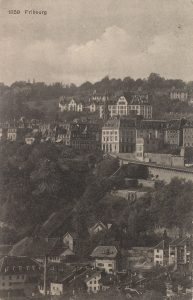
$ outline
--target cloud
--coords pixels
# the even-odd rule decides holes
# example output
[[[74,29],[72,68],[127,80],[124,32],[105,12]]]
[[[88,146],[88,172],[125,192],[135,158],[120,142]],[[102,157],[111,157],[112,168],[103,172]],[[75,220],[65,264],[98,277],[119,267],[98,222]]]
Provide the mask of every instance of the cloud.
[[[130,75],[135,78],[146,77],[152,72],[157,72],[163,76],[191,80],[193,65],[193,37],[192,32],[193,20],[191,10],[193,6],[189,0],[159,0],[119,0],[94,1],[88,0],[57,0],[57,5],[53,5],[53,0],[44,1],[40,0],[33,3],[34,8],[47,9],[49,14],[45,17],[29,16],[22,15],[18,16],[9,16],[6,12],[8,8],[14,4],[14,0],[1,1],[3,14],[0,19],[0,34],[2,38],[0,42],[0,67],[3,71],[0,75],[0,80],[9,83],[16,80],[24,80],[35,78],[37,80],[49,82],[57,81],[81,83],[86,80],[95,81],[107,75],[118,78]],[[29,10],[32,2],[28,0],[18,0],[17,5]]]

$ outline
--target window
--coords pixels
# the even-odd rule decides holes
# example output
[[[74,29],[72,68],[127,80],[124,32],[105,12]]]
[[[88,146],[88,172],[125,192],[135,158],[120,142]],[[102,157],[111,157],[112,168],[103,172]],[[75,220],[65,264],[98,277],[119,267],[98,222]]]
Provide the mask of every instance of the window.
[[[108,264],[108,267],[112,267],[112,264]]]
[[[100,267],[101,265],[101,267],[105,265],[103,263],[99,263],[96,265]]]
[[[12,276],[9,276],[10,281],[12,278]]]

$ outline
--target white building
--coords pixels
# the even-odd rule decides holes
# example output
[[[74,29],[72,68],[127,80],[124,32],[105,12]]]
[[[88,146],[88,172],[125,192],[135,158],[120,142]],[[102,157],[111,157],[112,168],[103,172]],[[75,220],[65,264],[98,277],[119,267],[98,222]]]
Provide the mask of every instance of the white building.
[[[152,119],[152,107],[149,103],[147,99],[143,99],[134,97],[132,98],[124,96],[121,96],[117,99],[113,99],[108,101],[107,103],[109,114],[110,117],[117,116],[137,115],[141,115],[145,119]],[[103,118],[105,104],[101,104],[99,110],[99,114],[100,118]]]
[[[187,90],[183,89],[176,89],[173,87],[170,92],[170,99],[173,100],[188,101],[188,94]]]
[[[87,292],[90,293],[96,293],[100,291],[101,289],[101,272],[97,271],[97,272],[95,271],[94,273],[89,276],[90,275],[87,275],[85,281],[87,288]]]
[[[102,271],[104,271],[108,274],[115,274],[117,271],[117,263],[118,251],[115,246],[97,246],[93,251],[91,255],[92,258],[94,258],[94,267]]]

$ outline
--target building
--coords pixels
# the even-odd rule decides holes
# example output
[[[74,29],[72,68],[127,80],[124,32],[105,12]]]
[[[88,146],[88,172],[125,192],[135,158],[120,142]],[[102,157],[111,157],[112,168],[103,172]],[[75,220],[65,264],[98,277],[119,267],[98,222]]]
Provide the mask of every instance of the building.
[[[68,232],[63,236],[62,241],[63,239],[63,244],[72,251],[74,251],[74,249],[76,241],[76,235],[74,233],[70,233]]]
[[[164,240],[159,243],[159,244],[154,247],[154,265],[157,266],[157,265],[162,266],[166,266],[168,263],[168,242],[166,245],[166,242]]]
[[[85,103],[84,105],[84,100],[79,98],[80,97],[71,97],[67,98],[63,96],[61,98],[60,96],[59,108],[61,112],[66,111],[82,112],[84,109]]]
[[[51,282],[50,285],[50,295],[55,296],[59,296],[63,294],[64,292],[64,287],[63,283],[57,282]]]
[[[148,100],[148,96],[145,97],[141,94],[142,95],[133,93],[133,96],[131,93],[127,94],[126,94],[119,97],[114,97],[107,101],[108,111],[109,109],[109,115],[110,117],[119,116],[126,116],[131,115],[129,116],[134,116],[138,115],[139,116],[143,116],[144,119],[152,119],[152,107],[149,102]],[[103,118],[105,104],[101,104],[99,110],[99,114],[100,118]]]
[[[184,265],[189,263],[190,261],[190,238],[186,237],[184,238],[179,238],[172,241],[169,245],[169,265],[174,265],[177,269],[180,265]]]
[[[115,246],[97,246],[93,251],[91,255],[91,256],[94,260],[94,267],[109,274],[112,274],[117,272],[118,268],[118,251]]]
[[[183,130],[182,128],[185,122],[185,120],[181,119],[175,119],[173,120],[169,120],[166,125],[165,134],[165,144],[167,144],[171,146],[171,147],[175,147],[182,146],[183,142]]]
[[[141,120],[141,121],[137,123],[136,134],[136,159],[141,160],[141,162],[144,158],[144,153],[149,152],[156,152],[161,150],[164,146],[165,133],[166,121],[156,120]]]
[[[21,130],[17,129],[19,128],[14,127],[10,127],[9,129],[8,127],[7,134],[7,139],[11,141],[15,141],[19,139],[20,136],[21,138]]]
[[[193,122],[192,120],[188,120],[183,126],[183,147],[193,147]]]
[[[109,224],[105,224],[101,221],[96,222],[93,226],[92,226],[88,228],[89,233],[92,237],[93,236],[98,233],[101,232],[103,232],[109,230],[111,228],[112,224],[108,223]]]
[[[70,140],[70,146],[75,149],[87,151],[93,151],[97,149],[100,149],[101,144],[101,128],[99,124],[92,124],[79,122],[77,123],[71,124],[71,127],[68,133]]]
[[[7,128],[5,128],[1,127],[0,130],[0,140],[5,140],[7,137]]]
[[[87,288],[87,292],[90,293],[96,293],[100,291],[101,289],[101,272],[94,270],[91,274],[87,274],[86,277],[85,281]]]
[[[46,256],[48,261],[49,262],[56,263],[60,263],[64,256],[64,253],[67,248],[67,247],[64,243],[63,245],[62,239],[58,238],[53,238],[33,237],[26,237],[14,244],[10,252],[9,253],[10,256],[26,256],[31,257],[36,260],[42,263],[45,259]]]
[[[188,101],[188,91],[185,89],[177,89],[174,87],[173,87],[170,92],[170,99],[173,100]]]
[[[4,256],[6,257],[1,258],[0,261],[0,290],[22,290],[29,294],[35,289],[40,273],[40,266],[37,261],[34,260],[28,257]]]
[[[110,119],[106,122],[102,129],[102,149],[104,152],[125,153],[131,153],[135,151],[136,137],[136,120],[134,119],[125,118],[121,117],[123,118],[118,118]]]
[[[144,119],[152,119],[152,104],[151,106],[147,99],[136,98],[134,97],[128,106],[128,114],[130,115],[134,115],[143,116]]]

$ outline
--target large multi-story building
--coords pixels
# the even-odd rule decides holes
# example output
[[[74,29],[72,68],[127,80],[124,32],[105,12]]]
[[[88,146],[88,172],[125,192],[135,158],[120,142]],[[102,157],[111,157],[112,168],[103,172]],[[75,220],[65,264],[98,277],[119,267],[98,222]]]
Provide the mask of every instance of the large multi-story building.
[[[119,153],[123,152],[127,153],[129,152],[131,153],[135,151],[136,135],[136,121],[135,119],[120,117],[118,117],[113,119],[109,119],[103,127],[102,130],[102,150],[105,152],[110,152]]]
[[[183,142],[183,130],[182,128],[185,123],[185,120],[181,119],[174,119],[176,120],[171,120],[167,121],[165,132],[165,144],[167,144],[171,146],[171,147],[175,147],[182,146]]]
[[[8,291],[9,290],[23,290],[23,291],[28,293],[35,288],[35,283],[37,283],[38,277],[40,273],[40,265],[33,259],[26,257],[8,256],[6,256],[0,259],[0,290]]]
[[[177,89],[174,87],[173,87],[170,92],[170,99],[173,100],[188,101],[188,91],[185,89]]]
[[[166,121],[158,120],[142,120],[139,122],[137,122],[136,131],[136,155],[137,159],[141,159],[142,161],[144,154],[144,152],[155,152],[160,150],[163,148],[164,144],[165,131]]]
[[[137,95],[133,94],[135,95],[127,94],[129,95],[123,95],[117,98],[112,99],[107,101],[107,104],[109,112],[110,117],[117,116],[127,116],[129,115],[134,116],[139,115],[143,116],[144,119],[152,119],[152,107],[149,102],[148,98]],[[105,104],[101,104],[99,110],[100,119],[101,118],[103,118]]]
[[[183,126],[183,147],[193,147],[193,122],[192,120],[188,120]]]

